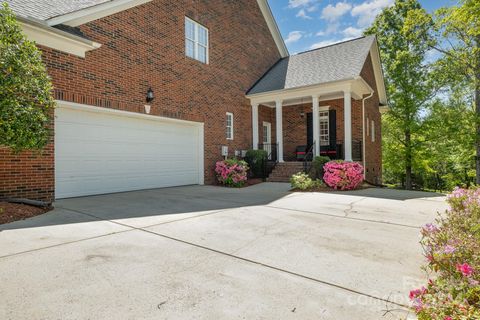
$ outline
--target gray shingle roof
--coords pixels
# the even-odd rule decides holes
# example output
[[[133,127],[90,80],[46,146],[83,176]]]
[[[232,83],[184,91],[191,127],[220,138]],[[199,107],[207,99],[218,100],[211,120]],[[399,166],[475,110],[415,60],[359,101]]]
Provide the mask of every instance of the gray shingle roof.
[[[371,47],[375,40],[375,36],[367,36],[305,52],[281,59],[249,90],[247,94],[255,94],[278,90],[295,88],[325,83],[352,78],[360,75],[362,69]]]
[[[80,10],[107,2],[113,1],[111,0],[2,0],[2,2],[7,2],[11,8],[17,15],[28,18],[34,18],[40,20],[45,20]]]

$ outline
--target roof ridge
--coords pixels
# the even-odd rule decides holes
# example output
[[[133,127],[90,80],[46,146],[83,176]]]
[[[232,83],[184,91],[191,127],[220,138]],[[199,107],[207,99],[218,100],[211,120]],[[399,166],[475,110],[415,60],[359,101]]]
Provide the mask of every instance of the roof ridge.
[[[297,53],[291,56],[294,56],[312,52],[315,51],[316,51],[330,47],[339,45],[363,39],[370,37],[375,37],[372,35],[365,35],[367,36],[363,36],[356,38],[350,39],[343,41],[334,43],[321,47]]]

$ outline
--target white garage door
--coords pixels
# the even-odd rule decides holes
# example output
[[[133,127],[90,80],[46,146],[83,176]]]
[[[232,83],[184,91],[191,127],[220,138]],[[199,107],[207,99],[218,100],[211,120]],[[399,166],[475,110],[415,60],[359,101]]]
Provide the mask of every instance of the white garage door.
[[[59,105],[55,111],[55,166],[56,198],[62,198],[109,193],[162,187],[186,185],[203,183],[203,124],[176,120],[102,108],[71,104]]]

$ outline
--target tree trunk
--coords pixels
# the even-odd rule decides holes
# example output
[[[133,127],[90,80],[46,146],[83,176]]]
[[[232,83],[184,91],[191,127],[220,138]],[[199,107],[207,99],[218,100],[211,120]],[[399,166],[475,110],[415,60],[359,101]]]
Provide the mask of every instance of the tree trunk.
[[[475,143],[476,145],[476,184],[480,186],[480,75],[478,72],[477,74],[476,83],[475,95],[475,99],[476,121],[476,134],[477,132],[476,139]]]
[[[409,128],[408,127],[405,131],[405,163],[405,189],[408,190],[412,190],[412,152],[411,137],[411,133]]]
[[[480,186],[480,50],[477,50],[475,60],[475,97],[476,131],[476,138],[475,142],[476,148],[476,184]],[[476,40],[476,44],[477,48],[480,48],[480,36],[477,36]]]

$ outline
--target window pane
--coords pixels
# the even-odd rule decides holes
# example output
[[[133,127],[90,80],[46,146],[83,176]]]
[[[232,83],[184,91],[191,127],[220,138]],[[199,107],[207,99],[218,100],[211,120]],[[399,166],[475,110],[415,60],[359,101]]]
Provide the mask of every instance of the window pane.
[[[319,131],[319,137],[320,145],[323,146],[329,145],[329,126],[328,111],[326,112],[321,112],[320,115]]]
[[[206,47],[207,45],[207,36],[208,38],[207,30],[204,28],[200,26],[198,26],[198,42],[202,45]]]
[[[195,45],[193,41],[186,39],[186,54],[188,57],[195,58]]]
[[[198,60],[205,63],[207,62],[207,51],[205,47],[199,46],[198,47]]]
[[[229,125],[228,127],[227,125],[226,132],[227,139],[231,139],[232,137],[232,129]]]
[[[185,34],[186,38],[193,40],[195,40],[195,26],[193,22],[187,19],[186,18],[185,27]]]

